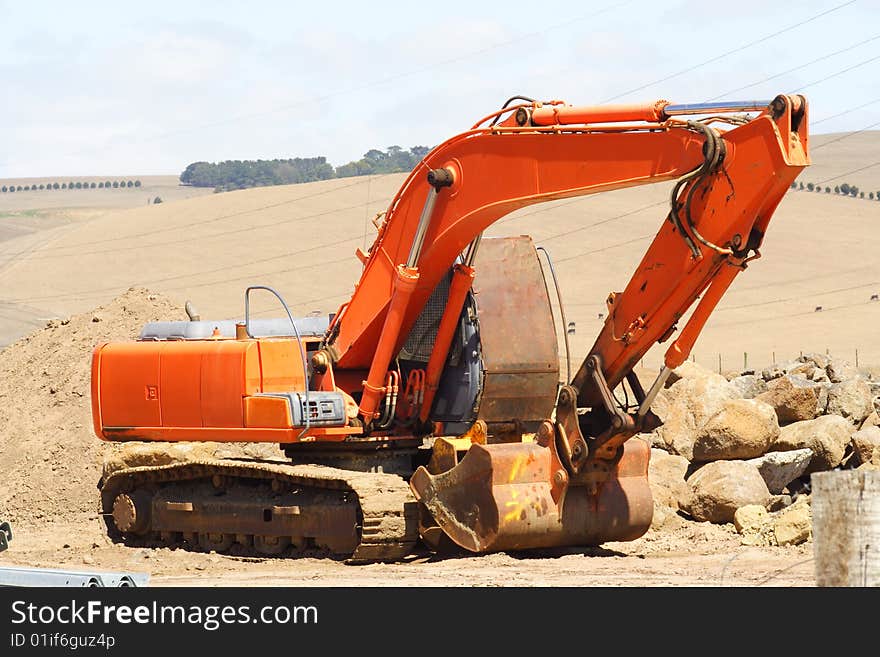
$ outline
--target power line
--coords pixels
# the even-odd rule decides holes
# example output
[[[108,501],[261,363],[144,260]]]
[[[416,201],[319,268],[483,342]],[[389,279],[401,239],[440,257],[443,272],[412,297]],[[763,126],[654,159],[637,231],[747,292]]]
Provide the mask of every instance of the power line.
[[[336,294],[313,299],[307,300],[293,304],[295,306],[306,306],[313,305],[316,303],[327,301],[334,299],[343,299],[349,297],[351,294],[350,290]],[[263,306],[253,312],[256,314],[262,314],[271,311],[272,307],[267,306]],[[236,317],[227,317],[224,319],[233,319]]]
[[[838,76],[844,73],[851,71],[874,61],[880,59],[880,55],[878,55],[838,71],[820,79],[802,86],[792,91],[791,93],[801,92],[805,89]]]
[[[864,266],[855,268],[822,274],[812,274],[806,277],[791,278],[783,281],[773,281],[761,284],[748,286],[738,286],[730,291],[733,293],[742,292],[771,287],[776,287],[780,285],[788,285],[794,283],[811,282],[817,280],[861,272],[868,271],[873,271],[873,268]]]
[[[835,143],[866,131],[876,126],[880,125],[880,121],[878,121],[854,132],[848,133],[834,139],[830,140],[812,148],[811,150],[814,151],[818,150],[833,143]]]
[[[814,184],[820,185],[842,177],[863,171],[878,165],[880,165],[880,161],[872,163],[835,176],[827,178]]]
[[[343,239],[328,243],[323,243],[292,252],[251,261],[236,265],[220,267],[210,270],[198,272],[199,276],[222,272],[227,272],[231,269],[249,267],[257,264],[261,264],[311,252],[324,248],[358,240],[360,236],[344,238]],[[113,286],[83,291],[78,295],[62,294],[23,298],[5,298],[3,302],[16,303],[67,298],[89,298],[117,290],[117,286]],[[193,277],[192,273],[188,273],[140,282],[137,284],[147,286]],[[214,285],[242,279],[247,277],[235,277],[202,284],[193,284],[192,287],[202,287],[206,285]],[[304,267],[291,268],[254,275],[270,275],[274,273],[285,273],[289,271],[300,270]],[[328,261],[323,261],[314,265],[309,265],[305,267],[322,266]],[[169,289],[179,289],[173,287]],[[350,259],[349,255],[346,260]]]
[[[548,241],[562,237],[568,236],[581,231],[637,214],[646,210],[661,206],[667,205],[668,201],[665,200],[651,204],[620,214],[583,226],[560,233],[555,234],[541,239],[542,244]]]
[[[763,301],[732,306],[719,307],[718,310],[735,310],[779,303],[784,303],[792,301],[797,301],[805,299],[855,290],[880,285],[880,282],[876,281],[870,283],[851,286],[829,290],[822,292],[815,292],[805,295]]]
[[[875,40],[880,39],[880,34],[840,50],[825,55],[795,67],[768,77],[760,81],[730,90],[712,98],[706,99],[707,102],[730,96],[735,93],[758,85],[791,73],[848,51]]]
[[[253,280],[254,277],[264,277],[295,272],[305,270],[312,269],[316,266],[324,267],[331,265],[354,262],[350,255],[333,260],[324,260],[319,263],[303,265],[253,274],[249,274],[231,278],[226,278],[219,281],[215,281],[174,286],[167,288],[177,290],[206,287],[233,282],[247,280]],[[355,240],[360,239],[357,236]]]
[[[334,187],[283,201],[234,212],[223,215],[168,228],[161,228],[123,236],[106,238],[73,245],[63,245],[41,249],[41,251],[54,251],[78,249],[87,246],[145,237],[176,231],[189,229],[195,226],[200,226],[261,211],[291,204],[296,202],[329,194],[334,192],[364,184],[364,181],[360,180],[346,184]],[[14,257],[20,253],[10,254]]]
[[[204,235],[200,235],[198,239],[202,241],[242,233],[250,233],[261,230],[309,220],[346,211],[369,207],[370,202],[366,202],[306,215],[253,226],[251,225]],[[86,251],[81,251],[68,254],[44,255],[33,256],[30,260],[55,259],[70,257],[78,258],[87,255],[93,255],[134,250],[141,250],[145,248],[170,245],[175,246],[180,244],[179,240],[172,239],[164,242],[154,242]],[[379,202],[388,200],[392,197],[387,197],[373,201]],[[189,224],[180,228],[190,228]],[[247,213],[259,211],[258,208]],[[116,238],[120,239],[131,239],[129,238]],[[336,243],[327,243],[331,245]]]
[[[806,19],[736,48],[664,77],[642,85],[603,100],[603,104],[630,94],[683,75],[709,64],[768,40],[809,23],[852,4],[858,0],[847,0],[847,1],[821,12]]]
[[[880,101],[880,97],[875,99],[861,105],[857,106],[827,117],[823,118],[819,120],[810,122],[811,126],[817,125],[829,120],[848,114],[852,112],[874,104]]]
[[[609,5],[587,14],[568,19],[529,33],[458,56],[428,64],[414,69],[375,79],[356,86],[308,98],[262,111],[234,116],[208,123],[201,124],[148,136],[141,140],[144,143],[225,125],[245,120],[257,118],[325,101],[336,97],[354,93],[420,74],[481,55],[581,21],[596,17],[629,4],[632,0],[625,1]],[[74,151],[62,157],[94,152],[98,147]]]
[[[873,271],[871,267],[859,267],[846,270],[831,272],[823,274],[812,274],[806,277],[791,278],[784,280],[777,280],[756,285],[738,286],[730,290],[730,295],[755,290],[782,286],[837,277],[858,272]],[[779,303],[807,298],[813,296],[830,293],[835,291],[806,295],[798,297],[779,298],[766,301],[736,305],[719,305],[714,312],[719,312],[731,310],[735,310],[757,306]],[[600,306],[604,307],[604,303],[595,303],[576,302],[572,303],[566,303],[566,307],[589,306]],[[863,286],[855,286],[850,288],[841,288],[845,290],[856,289]]]
[[[603,252],[611,249],[616,248],[654,237],[656,234],[649,234],[627,240],[626,241],[617,243],[601,248],[583,252],[564,258],[556,259],[556,264],[578,259],[584,256]]]
[[[814,316],[819,313],[813,310],[769,317],[750,317],[749,319],[718,323],[712,323],[713,328],[718,327],[725,327],[750,324],[806,316]],[[877,306],[877,302],[865,301],[859,301],[846,304],[840,304],[836,306],[826,307],[822,307],[821,314],[838,310],[873,304]]]

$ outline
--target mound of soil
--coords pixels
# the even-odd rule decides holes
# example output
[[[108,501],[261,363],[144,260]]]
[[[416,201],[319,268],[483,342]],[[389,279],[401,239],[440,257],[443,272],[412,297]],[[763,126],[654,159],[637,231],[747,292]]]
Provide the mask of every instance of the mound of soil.
[[[39,524],[81,513],[97,513],[99,501],[96,485],[101,473],[104,444],[94,434],[91,421],[90,374],[92,351],[101,342],[135,339],[147,321],[187,319],[182,305],[144,288],[131,288],[107,305],[65,320],[52,320],[43,328],[6,347],[0,354],[0,518],[19,524]]]

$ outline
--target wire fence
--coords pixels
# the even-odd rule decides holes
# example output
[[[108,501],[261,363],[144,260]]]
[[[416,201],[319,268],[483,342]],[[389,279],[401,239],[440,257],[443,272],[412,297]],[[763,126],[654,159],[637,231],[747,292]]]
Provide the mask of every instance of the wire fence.
[[[820,351],[815,349],[780,352],[774,351],[742,351],[737,354],[716,352],[711,354],[693,352],[688,360],[720,374],[735,372],[760,371],[766,368],[793,362],[813,354],[821,355],[833,361],[844,362],[855,367],[880,375],[880,359],[871,351],[869,357],[865,359],[865,351],[858,346],[843,350],[834,350],[827,348]],[[643,369],[661,369],[663,361],[653,356],[641,358],[638,366]]]

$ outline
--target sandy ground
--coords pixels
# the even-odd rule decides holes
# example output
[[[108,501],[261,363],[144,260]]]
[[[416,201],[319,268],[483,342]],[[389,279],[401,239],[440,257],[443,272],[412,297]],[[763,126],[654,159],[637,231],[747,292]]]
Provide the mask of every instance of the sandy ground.
[[[736,587],[815,587],[812,543],[789,547],[744,547],[732,527],[684,521],[675,529],[651,530],[640,540],[623,543],[608,543],[596,548],[516,554],[499,554],[440,558],[423,552],[396,564],[349,565],[335,560],[308,558],[285,559],[240,557],[190,552],[179,549],[142,549],[113,544],[101,534],[101,521],[93,514],[83,514],[50,524],[19,525],[10,550],[0,555],[0,565],[20,565],[81,570],[148,573],[150,586],[321,586],[326,587],[381,586],[466,587],[473,586]]]

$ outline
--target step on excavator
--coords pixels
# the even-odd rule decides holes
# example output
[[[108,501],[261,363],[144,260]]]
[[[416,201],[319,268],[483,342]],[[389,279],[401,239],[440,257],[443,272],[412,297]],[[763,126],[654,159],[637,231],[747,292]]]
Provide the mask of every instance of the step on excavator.
[[[195,456],[107,467],[99,483],[101,509],[111,537],[132,545],[178,545],[195,549],[273,555],[322,554],[352,562],[397,561],[415,550],[489,552],[584,546],[637,539],[649,529],[653,508],[648,479],[649,445],[634,437],[659,425],[649,407],[671,372],[685,361],[711,313],[733,281],[756,258],[775,208],[808,162],[808,102],[800,95],[781,95],[767,101],[678,104],[662,101],[641,105],[579,106],[514,96],[495,112],[430,151],[408,176],[384,213],[376,218],[377,234],[369,250],[356,252],[364,268],[349,300],[327,317],[293,317],[282,295],[260,284],[245,289],[243,320],[162,321],[146,324],[136,340],[99,344],[93,352],[91,397],[95,432],[102,440],[152,442],[160,454],[180,443],[219,442],[272,445],[279,458]],[[526,236],[483,238],[483,232],[507,214],[533,204],[673,180],[668,212],[623,292],[609,293],[603,327],[572,377],[566,331],[558,331],[550,288],[559,289],[548,253]],[[633,368],[653,345],[671,340],[658,376],[645,392]],[[274,295],[286,314],[277,319],[251,318],[250,297],[257,291]]]

